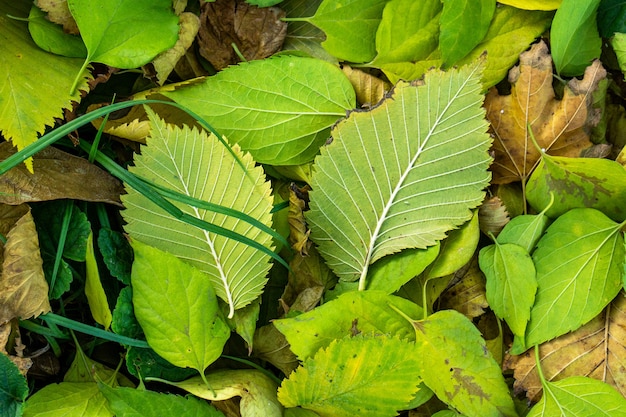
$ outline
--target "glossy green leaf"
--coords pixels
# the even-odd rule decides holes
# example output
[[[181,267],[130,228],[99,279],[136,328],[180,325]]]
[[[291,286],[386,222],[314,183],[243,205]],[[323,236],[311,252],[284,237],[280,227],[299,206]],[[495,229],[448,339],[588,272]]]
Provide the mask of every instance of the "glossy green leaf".
[[[248,238],[267,251],[262,251],[248,244],[217,234],[208,232],[169,215],[145,196],[134,189],[128,188],[128,194],[122,197],[126,209],[122,213],[127,223],[125,229],[133,238],[172,254],[207,274],[217,295],[229,305],[229,316],[233,315],[235,310],[246,306],[260,295],[267,280],[266,276],[271,265],[269,253],[272,249],[272,236],[236,218],[177,202],[176,206],[191,217],[203,220]],[[267,227],[271,226],[273,201],[270,187],[261,168],[256,166],[249,154],[243,154],[237,149],[231,149],[238,159],[214,136],[187,127],[179,128],[165,123],[150,111],[151,125],[151,134],[141,154],[135,157],[135,166],[128,169],[133,173],[158,185],[189,196],[243,212]]]
[[[214,291],[207,275],[171,255],[134,240],[132,244],[135,256],[132,272],[133,300],[136,317],[144,331],[148,344],[161,356],[178,367],[190,367],[202,372],[221,355],[224,345],[230,335],[230,330],[223,320]]]
[[[113,388],[101,383],[98,386],[100,391],[107,400],[109,409],[115,413],[115,417],[163,417],[165,412],[168,416],[185,417],[194,417],[198,416],[209,417],[223,417],[224,414],[205,402],[191,396],[185,397],[177,395],[161,393],[145,390],[122,387]]]
[[[472,217],[472,209],[482,202],[485,187],[490,180],[488,149],[491,141],[486,131],[480,81],[481,64],[445,72],[435,71],[426,74],[425,85],[398,83],[392,95],[369,112],[355,112],[333,128],[333,141],[316,160],[310,196],[310,209],[306,217],[311,230],[311,237],[329,266],[342,280],[351,281],[359,280],[359,288],[364,289],[370,264],[387,255],[409,248],[426,248],[443,239],[449,231],[461,225]]]
[[[626,2],[623,0],[601,0],[598,10],[597,16],[598,28],[602,37],[609,38],[618,33],[626,33]]]
[[[496,0],[443,0],[443,9],[440,19],[440,27],[439,46],[443,62],[445,66],[455,63],[464,57],[482,41],[488,30],[496,8]]]
[[[403,317],[389,306],[393,306],[411,317],[421,316],[422,312],[420,307],[409,301],[399,297],[388,295],[381,291],[354,291],[343,294],[334,300],[330,301],[311,311],[292,318],[276,320],[273,322],[277,329],[285,335],[290,345],[290,349],[302,360],[313,356],[319,349],[327,346],[334,340],[352,335],[357,331],[366,334],[374,333],[385,334],[403,339],[413,340],[413,330]]]
[[[551,53],[558,74],[562,76],[575,76],[582,75],[586,67],[595,59],[600,57],[602,42],[597,29],[596,16],[600,0],[563,0],[554,17],[550,33]]]
[[[30,12],[28,25],[29,31],[35,43],[42,49],[55,54],[73,58],[85,58],[87,55],[87,51],[82,39],[78,36],[70,34],[64,32],[63,27],[52,22],[47,19],[45,13],[37,6],[33,5]]]
[[[356,105],[355,93],[348,79],[338,68],[327,62],[311,58],[292,56],[280,56],[274,58],[254,61],[227,68],[215,76],[209,77],[202,83],[163,94],[192,110],[209,122],[216,130],[238,145],[245,151],[250,152],[256,161],[273,165],[296,165],[311,161],[328,138],[330,127]]]
[[[542,212],[536,215],[520,215],[515,217],[508,222],[498,236],[496,241],[500,244],[514,244],[524,248],[529,255],[533,252],[536,245],[548,226],[549,218]]]
[[[57,384],[51,384],[47,385],[27,399],[23,417],[114,417],[113,413],[109,411],[106,405],[107,401],[98,389],[98,385],[94,382],[87,383],[83,382],[64,382]]]
[[[623,236],[619,225],[595,209],[573,209],[556,219],[548,228],[545,234],[540,240],[533,255],[533,259],[536,268],[538,289],[526,335],[526,346],[532,346],[547,341],[578,328],[599,314],[615,297],[622,286],[623,266],[625,253]]]
[[[92,234],[90,233],[87,240],[86,247],[86,272],[85,293],[93,319],[107,330],[111,326],[112,316],[108,303],[107,297],[101,282],[97,262],[94,251]]]
[[[626,197],[626,170],[618,163],[612,160],[596,158],[572,158],[543,155],[540,163],[531,176],[527,184],[527,200],[532,207],[539,211],[545,209],[550,201],[550,192],[554,193],[554,204],[546,211],[546,215],[552,218],[557,217],[574,208],[594,208],[601,211],[609,217],[616,221],[622,221],[626,219],[626,206],[622,203]]]
[[[620,68],[625,75],[626,73],[626,33],[616,33],[611,40],[611,44],[615,52]]]
[[[18,368],[9,358],[6,354],[0,352],[0,415],[10,417],[16,417],[21,416],[24,405],[24,401],[28,395],[29,389],[26,379],[21,374]]]
[[[395,338],[357,336],[334,341],[326,348],[317,352],[314,357],[308,359],[283,382],[278,392],[278,397],[282,404],[288,407],[300,406],[314,411],[322,415],[341,417],[364,416],[392,416],[399,410],[405,409],[417,391],[420,380],[419,363],[415,355],[413,343]]]
[[[337,58],[329,54],[320,44],[327,38],[322,30],[307,21],[301,21],[297,20],[288,22],[287,33],[283,45],[283,51],[289,51],[293,50],[307,53],[311,57],[325,60],[333,63],[337,63]],[[314,15],[323,0],[285,0],[280,4],[280,8],[285,11],[288,19],[308,17]]]
[[[490,307],[498,317],[505,320],[514,334],[523,338],[530,316],[530,312],[534,302],[537,288],[536,273],[532,259],[526,249],[518,245],[510,243],[501,244],[497,242],[480,250],[479,264],[486,277],[486,297]]]
[[[105,228],[101,228],[98,237],[98,247],[103,260],[112,276],[116,277],[119,281],[126,285],[130,284],[130,277],[132,261],[133,257],[132,250],[127,240],[122,233]]]
[[[143,332],[134,314],[134,309],[132,303],[132,289],[130,286],[122,289],[119,293],[115,307],[112,314],[112,319],[111,328],[116,333],[127,337],[136,338],[143,334]]]
[[[500,0],[499,3],[511,6],[522,9],[531,10],[556,10],[559,6],[562,0]]]
[[[543,385],[544,391],[542,398],[531,410],[526,417],[549,417],[556,416],[579,417],[626,417],[626,399],[613,387],[599,380],[580,376],[567,378],[554,382],[545,381]]]
[[[133,68],[141,66],[149,62],[160,53],[174,46],[178,37],[178,16],[174,13],[171,0],[93,0],[88,2],[80,0],[68,0],[69,9],[76,22],[88,52],[83,68],[87,67],[90,62],[98,62],[119,68]]]

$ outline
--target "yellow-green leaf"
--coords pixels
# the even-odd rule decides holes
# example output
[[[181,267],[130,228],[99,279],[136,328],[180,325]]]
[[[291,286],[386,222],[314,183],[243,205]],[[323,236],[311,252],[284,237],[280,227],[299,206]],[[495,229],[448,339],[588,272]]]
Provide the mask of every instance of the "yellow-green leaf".
[[[533,10],[556,10],[559,6],[562,0],[499,0],[499,4],[500,3],[512,6],[520,9]]]
[[[38,391],[26,401],[23,417],[112,417],[115,415],[107,409],[105,397],[100,393],[97,383],[93,382],[89,383],[79,382],[64,382],[57,384],[50,384]]]
[[[96,322],[100,324],[108,331],[112,320],[112,314],[108,304],[107,298],[101,282],[94,251],[93,240],[93,234],[89,233],[87,240],[86,253],[86,273],[85,292],[92,316]]]

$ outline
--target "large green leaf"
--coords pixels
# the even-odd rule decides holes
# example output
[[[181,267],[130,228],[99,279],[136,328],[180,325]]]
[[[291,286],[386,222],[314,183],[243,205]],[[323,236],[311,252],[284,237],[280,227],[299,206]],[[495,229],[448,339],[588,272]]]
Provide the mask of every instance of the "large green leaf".
[[[307,359],[301,367],[284,380],[278,392],[278,397],[282,404],[288,407],[300,406],[317,412],[321,415],[340,417],[365,416],[379,417],[395,415],[398,410],[405,409],[418,390],[418,385],[420,381],[419,362],[415,356],[413,343],[394,338],[357,336],[334,341],[325,349],[319,351],[314,357]]]
[[[355,93],[348,79],[338,68],[327,62],[311,58],[292,56],[281,56],[275,58],[255,61],[228,68],[198,84],[163,94],[192,110],[209,122],[216,130],[240,146],[245,151],[250,152],[256,161],[273,165],[296,165],[311,161],[328,138],[330,127],[356,105]]]
[[[355,112],[333,129],[333,141],[316,160],[312,183],[311,208],[307,218],[311,228],[311,237],[330,267],[344,281],[360,280],[359,287],[364,289],[369,265],[384,256],[409,248],[424,248],[434,245],[450,231],[472,217],[472,209],[481,203],[490,175],[487,169],[491,160],[487,152],[491,141],[486,132],[480,82],[481,63],[444,73],[435,70],[426,75],[425,84],[399,83],[390,97],[370,112]]]
[[[238,159],[214,136],[185,127],[181,129],[166,124],[151,113],[151,135],[130,171],[156,184],[189,196],[238,210],[258,220],[267,226],[271,225],[272,200],[270,185],[265,179],[262,169],[256,166],[249,154],[241,154],[235,146],[233,150]],[[122,213],[128,223],[125,227],[127,232],[136,239],[174,255],[209,275],[217,295],[230,306],[229,316],[233,315],[235,310],[246,306],[262,293],[270,266],[269,255],[241,242],[208,232],[190,225],[169,215],[137,191],[129,188],[122,200],[127,209]],[[270,249],[273,245],[271,236],[247,223],[231,217],[176,202],[177,206],[185,213],[243,235]]]
[[[114,417],[113,413],[109,411],[106,405],[106,400],[99,390],[96,382],[63,382],[58,384],[50,384],[38,391],[26,401],[23,417],[99,417]]]

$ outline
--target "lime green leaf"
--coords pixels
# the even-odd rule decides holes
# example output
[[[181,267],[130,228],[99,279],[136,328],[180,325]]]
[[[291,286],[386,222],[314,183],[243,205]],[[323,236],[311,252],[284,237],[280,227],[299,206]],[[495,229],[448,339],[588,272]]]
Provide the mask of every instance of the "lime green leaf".
[[[418,360],[414,353],[415,346],[410,342],[388,337],[364,337],[358,336],[334,341],[326,348],[319,351],[314,357],[307,360],[283,382],[278,392],[278,399],[287,407],[301,406],[327,416],[346,417],[365,415],[374,417],[395,415],[397,411],[405,409],[417,391],[420,378]]]
[[[543,385],[544,391],[542,399],[533,407],[526,417],[549,417],[556,416],[579,417],[626,417],[626,399],[616,390],[611,386],[601,381],[586,377],[570,377],[554,382],[545,381]]]
[[[261,168],[256,166],[249,154],[241,154],[236,146],[232,150],[238,159],[214,136],[187,127],[181,128],[166,124],[150,111],[151,125],[151,134],[141,154],[135,158],[135,167],[130,168],[131,172],[149,181],[185,195],[241,211],[269,227],[272,220],[271,211],[273,202],[270,187]],[[223,236],[210,233],[170,216],[141,194],[133,189],[128,189],[128,194],[122,197],[126,210],[122,213],[128,224],[124,227],[131,237],[172,254],[197,268],[208,275],[217,295],[230,306],[229,316],[234,315],[234,310],[244,307],[257,298],[262,292],[270,266],[268,254],[246,244]],[[181,203],[175,203],[184,213],[240,234],[262,245],[270,251],[272,246],[271,236],[255,227],[232,217],[200,209]]]
[[[88,52],[82,68],[86,68],[89,62],[98,62],[118,68],[135,68],[148,63],[158,54],[174,46],[178,36],[178,16],[173,12],[171,0],[93,0],[88,2],[80,0],[68,0],[69,9],[77,24]]]
[[[98,389],[98,385],[94,382],[90,383],[78,382],[63,382],[58,384],[50,384],[38,391],[26,401],[23,417],[112,417],[115,415],[109,411],[106,406],[106,400]]]
[[[596,16],[600,0],[563,0],[554,17],[550,33],[551,53],[558,74],[564,76],[577,76],[582,75],[586,67],[595,59],[600,57],[602,42],[597,27]]]
[[[616,54],[617,58],[620,68],[625,75],[626,73],[626,33],[616,33],[614,37],[611,40],[611,44]]]
[[[288,51],[293,50],[305,52],[312,57],[325,60],[337,64],[337,59],[331,55],[321,46],[321,42],[326,39],[324,32],[307,21],[300,21],[296,19],[298,18],[314,15],[322,0],[285,0],[280,4],[280,8],[285,11],[288,19],[296,18],[295,21],[289,21],[287,29],[287,33],[283,45],[283,50]],[[371,39],[371,45],[375,41]]]
[[[355,93],[348,79],[338,68],[327,62],[315,59],[292,56],[281,56],[274,58],[254,61],[225,69],[215,76],[208,78],[202,83],[163,94],[189,108],[205,119],[219,132],[248,152],[259,162],[274,165],[296,165],[311,161],[328,138],[330,127],[356,105]]]
[[[440,252],[440,243],[425,249],[408,249],[396,254],[389,255],[379,260],[372,265],[369,272],[367,289],[384,291],[390,294],[395,292],[410,280],[423,272],[428,266],[432,264]]]
[[[537,286],[535,266],[529,254],[523,247],[511,243],[501,244],[497,242],[480,250],[479,264],[486,277],[486,298],[491,308],[498,317],[505,320],[515,335],[523,337],[530,317],[530,312],[534,302]]]
[[[480,64],[446,72],[434,71],[426,74],[425,85],[398,84],[391,96],[370,112],[355,112],[333,128],[333,143],[322,149],[322,155],[317,158],[313,177],[310,210],[307,217],[311,230],[311,237],[330,267],[342,280],[351,281],[359,280],[359,288],[364,289],[369,265],[384,256],[409,248],[426,248],[445,238],[447,232],[464,223],[472,217],[472,209],[482,202],[484,195],[483,188],[489,183],[490,175],[488,171],[490,138],[486,133],[480,81]]]
[[[526,335],[526,346],[532,346],[547,341],[578,328],[599,314],[618,293],[622,285],[623,265],[625,253],[624,246],[624,238],[620,232],[620,226],[595,209],[573,209],[556,219],[540,240],[533,256],[537,274],[538,289]]]
[[[319,349],[327,346],[334,340],[352,335],[356,332],[384,334],[409,340],[413,340],[413,330],[403,317],[389,306],[393,306],[410,316],[421,316],[422,312],[418,305],[399,297],[388,295],[381,291],[367,291],[354,291],[343,294],[331,301],[311,311],[292,318],[276,320],[273,322],[277,329],[286,336],[292,351],[302,360],[313,356]]]
[[[118,296],[114,311],[113,310],[111,327],[114,332],[121,335],[132,338],[136,338],[144,333],[143,332],[135,317],[132,302],[132,287],[125,287],[120,292]]]
[[[203,273],[173,256],[136,241],[132,241],[135,257],[132,272],[133,302],[137,319],[143,329],[149,344],[158,354],[176,366],[193,368],[202,372],[221,355],[224,345],[230,334],[230,330],[222,318],[214,291],[207,276]]]
[[[542,212],[536,215],[520,215],[515,217],[507,223],[498,236],[497,241],[500,244],[515,244],[520,246],[525,249],[528,254],[532,253],[536,245],[548,226],[549,218]]]
[[[439,46],[444,65],[455,63],[465,56],[480,43],[488,31],[496,6],[496,0],[443,0],[443,10],[440,19],[440,29]]]
[[[225,415],[212,406],[194,397],[182,397],[177,395],[160,393],[144,390],[122,387],[112,388],[107,385],[100,383],[98,385],[100,391],[108,401],[109,408],[115,413],[116,417],[163,417],[166,412],[168,416],[185,417],[201,416],[210,417],[220,417]]]
[[[93,237],[91,232],[87,240],[86,259],[86,275],[85,292],[92,316],[96,322],[100,324],[108,331],[112,320],[112,316],[104,289],[101,282],[93,246]]]
[[[602,0],[598,9],[598,14],[597,18],[598,24],[598,28],[602,37],[609,38],[618,33],[626,33],[626,3],[622,0]]]
[[[520,9],[533,10],[556,10],[560,5],[562,0],[498,0],[499,3],[515,7]]]
[[[27,381],[21,374],[17,366],[10,360],[8,356],[0,352],[0,415],[5,416],[20,416],[24,406],[24,402],[29,392]]]
[[[206,374],[206,382],[198,376],[176,383],[163,381],[180,388],[198,397],[214,401],[226,400],[236,396],[241,397],[240,406],[240,413],[242,417],[283,417],[283,408],[277,398],[277,383],[261,372],[256,370],[222,370]]]
[[[284,417],[319,417],[319,414],[316,413],[310,410],[305,409],[301,408],[289,408],[285,410]]]
[[[81,38],[77,36],[64,32],[63,27],[52,22],[46,19],[46,14],[37,6],[33,5],[30,12],[28,25],[29,31],[34,42],[42,49],[49,52],[67,57],[84,58],[87,56],[87,50]]]
[[[443,401],[466,415],[488,417],[517,416],[513,402],[499,366],[489,352],[479,331],[465,316],[453,310],[442,310],[421,321],[413,322],[416,332],[416,357],[421,359],[421,375],[426,385]]]
[[[0,79],[0,130],[5,139],[10,140],[19,150],[36,141],[38,135],[44,132],[46,126],[53,126],[56,118],[63,118],[63,109],[71,108],[72,101],[80,102],[80,92],[68,93],[73,82],[67,75],[80,73],[78,89],[87,90],[87,71],[81,71],[81,60],[56,56],[38,48],[30,37],[26,22],[10,18],[7,15],[26,19],[33,1],[20,0],[0,2],[0,43],[3,47],[3,57],[0,61],[0,73],[4,75]],[[32,158],[26,161],[27,168],[32,172]]]
[[[618,163],[612,160],[596,158],[574,158],[551,156],[544,154],[540,163],[531,176],[527,185],[527,200],[535,210],[544,210],[550,202],[550,192],[554,193],[555,200],[553,205],[546,211],[546,215],[552,218],[558,217],[572,208],[594,208],[601,211],[609,217],[616,221],[622,221],[626,219],[626,208],[622,202],[626,199],[626,170]]]

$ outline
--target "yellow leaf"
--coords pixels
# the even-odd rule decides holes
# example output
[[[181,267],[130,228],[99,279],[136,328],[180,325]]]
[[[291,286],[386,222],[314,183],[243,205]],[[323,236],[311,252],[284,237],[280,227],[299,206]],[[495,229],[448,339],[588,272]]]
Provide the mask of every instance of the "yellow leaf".
[[[86,275],[85,292],[92,315],[95,321],[103,326],[108,331],[112,321],[112,315],[108,303],[106,295],[101,283],[93,246],[93,234],[90,233],[87,240],[86,257]]]
[[[556,10],[560,5],[562,0],[499,0],[499,4],[500,3],[508,5],[521,9],[532,10]]]

